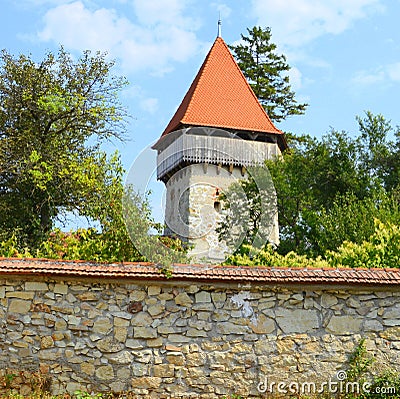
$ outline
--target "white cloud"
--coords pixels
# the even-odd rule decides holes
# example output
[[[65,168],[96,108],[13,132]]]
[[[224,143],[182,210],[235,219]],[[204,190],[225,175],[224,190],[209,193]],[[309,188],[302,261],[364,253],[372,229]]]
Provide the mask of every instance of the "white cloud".
[[[288,72],[289,80],[292,90],[296,91],[302,88],[302,75],[299,69],[295,67],[292,67]]]
[[[384,66],[380,66],[380,67],[373,70],[366,70],[358,71],[355,75],[352,80],[353,84],[361,86],[368,86],[379,83],[386,82],[400,82],[400,62],[396,63],[390,64]]]
[[[133,7],[137,17],[140,22],[147,25],[165,24],[171,26],[175,25],[185,29],[192,27],[198,23],[195,18],[184,16],[184,10],[187,2],[180,0],[133,0]]]
[[[72,1],[70,0],[19,0],[15,1],[16,4],[22,6],[38,6],[47,5],[54,6],[64,4],[65,4]]]
[[[81,51],[87,49],[107,51],[112,57],[120,60],[122,68],[126,72],[148,71],[153,74],[161,75],[171,70],[174,62],[184,62],[199,51],[201,46],[195,34],[198,24],[191,18],[184,15],[185,1],[179,0],[156,0],[152,1],[136,0],[132,3],[136,19],[132,21],[109,8],[88,8],[82,0],[66,4],[62,4],[47,11],[43,19],[44,27],[38,34],[39,39],[43,41],[50,41],[64,45],[67,49]]]
[[[396,82],[400,82],[400,62],[392,64],[391,64],[387,66],[387,72],[389,79]]]
[[[232,12],[232,10],[227,4],[218,2],[214,2],[210,5],[220,13],[221,19],[229,18]]]
[[[140,108],[146,112],[151,113],[149,114],[154,114],[157,112],[158,108],[158,99],[156,98],[145,98],[140,101]]]
[[[262,26],[271,26],[274,40],[283,46],[301,46],[325,34],[339,34],[350,28],[354,21],[361,19],[378,12],[382,12],[383,8],[380,0],[288,0],[284,1],[280,0],[252,0],[252,13],[257,19],[257,23]]]
[[[355,75],[352,80],[353,84],[355,84],[361,86],[367,86],[384,81],[385,79],[385,74],[384,70],[380,68],[380,69],[373,71],[358,71]]]
[[[137,107],[146,112],[150,114],[155,114],[159,109],[159,99],[154,97],[148,97],[147,91],[142,87],[136,84],[132,84],[123,90],[121,94],[123,98],[132,103]]]
[[[80,50],[87,49],[96,49],[105,51],[116,47],[123,37],[131,33],[132,27],[127,19],[122,18],[118,18],[114,11],[102,8],[93,12],[87,9],[82,2],[78,1],[68,4],[61,5],[50,10],[44,16],[45,27],[39,34],[39,38],[44,41],[52,41],[60,43],[69,48]]]

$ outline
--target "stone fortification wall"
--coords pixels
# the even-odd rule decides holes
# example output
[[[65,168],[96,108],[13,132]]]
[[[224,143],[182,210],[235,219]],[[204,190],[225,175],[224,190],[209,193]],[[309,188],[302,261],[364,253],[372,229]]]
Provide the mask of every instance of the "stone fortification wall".
[[[294,284],[288,287],[273,285],[205,283],[159,281],[146,283],[140,281],[46,278],[24,279],[10,276],[0,284],[0,361],[2,368],[48,370],[51,376],[53,393],[79,390],[90,391],[133,391],[140,398],[217,398],[229,393],[258,396],[257,385],[266,378],[270,381],[325,381],[344,368],[349,355],[362,337],[366,338],[367,349],[379,361],[374,364],[381,369],[387,367],[400,369],[400,291],[393,289],[371,288],[352,286],[305,286]]]

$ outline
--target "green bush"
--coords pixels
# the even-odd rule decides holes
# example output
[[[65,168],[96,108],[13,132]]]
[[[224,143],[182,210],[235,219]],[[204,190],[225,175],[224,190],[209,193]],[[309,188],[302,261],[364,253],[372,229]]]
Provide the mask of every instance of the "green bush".
[[[253,248],[249,245],[242,245],[236,253],[227,259],[226,264],[237,265],[281,267],[312,267],[325,268],[329,267],[336,268],[400,268],[400,227],[393,224],[385,224],[375,219],[375,231],[368,240],[364,241],[360,244],[352,242],[346,241],[335,251],[327,251],[325,257],[320,256],[313,258],[291,252],[285,255],[281,255],[274,250],[270,245],[265,246],[262,250],[258,251]]]

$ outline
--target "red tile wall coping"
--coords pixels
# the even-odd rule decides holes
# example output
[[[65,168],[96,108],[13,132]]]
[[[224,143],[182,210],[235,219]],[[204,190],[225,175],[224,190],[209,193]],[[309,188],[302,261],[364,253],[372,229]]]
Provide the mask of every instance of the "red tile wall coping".
[[[186,280],[224,282],[252,282],[270,284],[324,284],[367,285],[394,286],[400,285],[400,269],[370,269],[298,268],[259,267],[239,266],[174,264],[172,268],[172,276],[169,280]],[[10,258],[0,258],[0,276],[19,275],[33,276],[37,275],[48,276],[64,276],[94,278],[92,277],[147,280],[167,280],[161,272],[161,267],[150,263],[141,262],[113,263],[98,263],[86,261],[77,261],[42,259]]]

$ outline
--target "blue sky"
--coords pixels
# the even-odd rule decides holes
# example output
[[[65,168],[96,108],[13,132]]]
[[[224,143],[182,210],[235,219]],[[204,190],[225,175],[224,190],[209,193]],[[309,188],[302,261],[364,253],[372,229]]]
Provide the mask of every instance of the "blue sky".
[[[107,51],[116,62],[115,74],[125,75],[131,84],[120,96],[132,116],[129,122],[127,142],[107,145],[107,151],[120,150],[124,167],[128,170],[139,154],[158,138],[182,99],[216,36],[219,12],[222,20],[222,36],[228,44],[234,43],[247,28],[256,25],[271,27],[272,41],[278,44],[279,52],[285,54],[292,68],[290,72],[291,82],[299,100],[310,104],[305,116],[294,116],[278,125],[281,130],[320,136],[332,128],[353,132],[357,130],[355,115],[362,115],[365,110],[381,113],[395,125],[400,124],[399,106],[400,78],[400,0],[225,0],[1,0],[0,25],[0,49],[6,49],[13,54],[30,53],[39,61],[47,50],[56,51],[61,43],[67,51],[77,55],[86,49]],[[162,208],[161,197],[162,186],[152,183],[156,196],[154,203],[156,216],[160,214]]]

